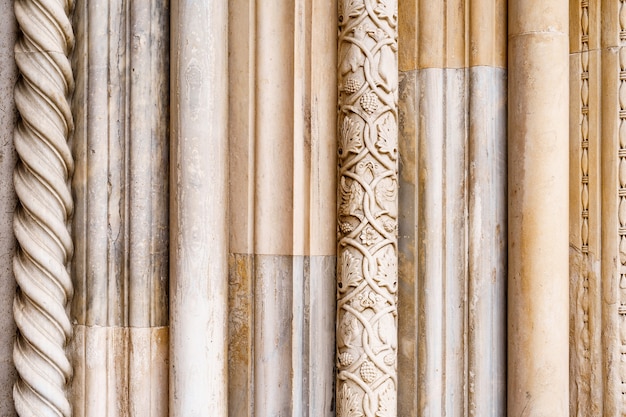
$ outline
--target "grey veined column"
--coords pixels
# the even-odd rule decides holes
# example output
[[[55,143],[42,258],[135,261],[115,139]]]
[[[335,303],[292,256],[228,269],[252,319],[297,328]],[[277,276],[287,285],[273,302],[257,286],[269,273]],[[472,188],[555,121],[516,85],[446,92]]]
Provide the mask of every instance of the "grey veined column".
[[[397,44],[397,1],[345,0],[339,3],[339,25],[338,68],[339,72],[338,208],[337,344],[338,367],[337,380],[337,416],[363,415],[367,417],[396,415],[397,391],[397,296],[398,282],[397,259],[398,172],[397,93],[398,89]]]
[[[168,73],[169,15],[168,0],[77,0],[74,15],[76,42],[74,57],[76,84],[73,105],[76,126],[72,149],[76,165],[73,182],[76,207],[72,229],[75,245],[72,274],[76,290],[71,310],[74,335],[70,351],[74,368],[71,402],[75,416],[115,415],[122,405],[136,415],[167,416],[168,291],[168,175]]]
[[[228,415],[227,396],[228,240],[227,218],[228,156],[227,132],[228,92],[227,56],[228,34],[227,0],[203,1],[176,1],[172,2],[171,27],[172,115],[171,145],[170,288],[170,416],[179,417],[204,416],[224,416]]]
[[[15,190],[20,201],[14,219],[14,230],[19,246],[14,262],[14,274],[19,287],[14,302],[14,316],[19,331],[13,354],[19,377],[14,387],[15,410],[22,416],[71,416],[71,409],[66,393],[66,385],[73,372],[65,352],[65,345],[71,335],[72,329],[66,309],[73,290],[67,267],[72,255],[73,247],[68,225],[73,208],[69,182],[73,169],[73,160],[67,142],[74,128],[69,100],[74,84],[70,62],[68,56],[75,42],[69,17],[73,5],[71,0],[41,0],[37,1],[17,0],[15,4],[15,12],[21,33],[15,47],[15,58],[21,76],[15,88],[15,101],[20,117],[14,139],[19,160],[14,173]]]

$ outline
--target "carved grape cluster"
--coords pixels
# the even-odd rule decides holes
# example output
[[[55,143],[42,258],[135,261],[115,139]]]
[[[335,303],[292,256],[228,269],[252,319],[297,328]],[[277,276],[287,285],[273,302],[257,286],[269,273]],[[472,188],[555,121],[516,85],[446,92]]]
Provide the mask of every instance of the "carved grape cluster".
[[[361,365],[360,370],[360,374],[363,380],[367,383],[371,383],[376,379],[378,372],[376,368],[371,362],[367,361],[366,361]]]
[[[378,109],[379,103],[378,97],[375,93],[371,92],[366,92],[360,98],[359,102],[361,106],[366,113],[370,115],[374,113]]]

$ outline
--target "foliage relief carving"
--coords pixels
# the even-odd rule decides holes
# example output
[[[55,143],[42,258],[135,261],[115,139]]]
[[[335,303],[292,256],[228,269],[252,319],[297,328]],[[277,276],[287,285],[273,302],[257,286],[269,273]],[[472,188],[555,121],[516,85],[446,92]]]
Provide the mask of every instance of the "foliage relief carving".
[[[397,271],[398,155],[397,102],[398,81],[397,66],[397,0],[339,0],[338,82],[339,86],[338,149],[338,248],[337,316],[337,382],[338,417],[396,417],[397,385]]]

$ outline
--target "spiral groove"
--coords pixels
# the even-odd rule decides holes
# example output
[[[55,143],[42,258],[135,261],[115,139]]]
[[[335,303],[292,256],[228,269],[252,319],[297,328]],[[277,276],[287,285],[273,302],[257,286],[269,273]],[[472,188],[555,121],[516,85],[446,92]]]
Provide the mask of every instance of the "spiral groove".
[[[72,368],[65,352],[65,345],[73,332],[67,310],[73,287],[67,267],[72,255],[73,247],[69,226],[73,205],[69,182],[73,169],[73,159],[67,142],[74,129],[69,99],[74,87],[71,65],[68,56],[73,47],[74,39],[69,15],[73,5],[73,0],[15,0],[15,14],[22,34],[15,45],[15,58],[21,76],[15,88],[15,103],[20,115],[14,138],[15,147],[19,158],[14,174],[14,184],[19,203],[14,219],[14,231],[19,247],[13,261],[14,273],[18,287],[13,307],[14,315],[19,333],[13,351],[13,359],[19,375],[13,390],[16,410],[20,416],[71,416],[71,409],[66,393],[66,385],[71,376]]]

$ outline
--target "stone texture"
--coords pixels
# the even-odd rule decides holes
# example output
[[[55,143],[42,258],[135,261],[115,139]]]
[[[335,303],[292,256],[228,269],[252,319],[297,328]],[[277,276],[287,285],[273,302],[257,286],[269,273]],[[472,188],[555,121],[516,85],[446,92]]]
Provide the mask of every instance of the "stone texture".
[[[509,146],[508,151],[509,173],[508,187],[509,203],[508,348],[508,415],[565,416],[569,413],[568,401],[569,371],[568,336],[569,290],[568,237],[569,120],[568,3],[564,1],[537,4],[534,0],[509,3],[509,71],[508,86],[509,102],[508,125]]]
[[[507,220],[506,187],[507,160],[506,145],[507,141],[506,128],[506,70],[500,68],[477,66],[469,69],[469,89],[468,164],[467,171],[468,191],[468,275],[467,289],[468,317],[467,327],[468,359],[468,416],[502,416],[506,414],[506,298],[507,270]]]
[[[168,90],[169,4],[167,0],[126,3],[122,1],[79,1],[75,4],[74,19],[77,40],[74,62],[77,84],[73,104],[76,126],[73,142],[73,152],[76,161],[73,183],[76,206],[73,222],[75,249],[72,271],[75,288],[71,311],[76,335],[70,349],[74,367],[78,372],[73,380],[73,407],[75,416],[168,416],[167,396],[168,324],[168,155],[169,95]]]
[[[15,283],[13,275],[12,264],[15,248],[15,239],[13,233],[13,215],[16,204],[16,198],[13,183],[13,171],[16,161],[16,156],[13,143],[13,135],[16,119],[16,111],[14,106],[13,91],[17,76],[13,50],[17,32],[17,27],[13,11],[13,0],[0,0],[0,14],[3,18],[3,23],[0,27],[0,266],[0,284],[3,289],[0,294],[0,415],[10,417],[15,415],[12,397],[12,389],[16,374],[12,359],[12,353],[15,334],[15,325],[12,312],[12,302],[15,291]]]
[[[419,332],[418,347],[418,367],[420,379],[418,384],[419,414],[426,416],[433,416],[449,414],[464,415],[466,411],[465,353],[467,349],[466,302],[467,252],[465,238],[467,233],[466,212],[466,167],[465,163],[467,151],[467,69],[430,69],[419,70],[417,77],[419,92],[418,112],[419,116],[417,151],[417,229],[418,311],[417,320]]]
[[[122,327],[108,327],[75,325],[74,335],[70,349],[75,352],[80,349],[84,354],[76,356],[71,391],[73,415],[78,416],[110,417],[125,416],[168,416],[168,349],[169,343],[167,327],[138,328]]]
[[[228,101],[228,40],[226,28],[228,24],[228,1],[207,2],[191,1],[173,1],[171,8],[171,88],[172,93],[171,113],[170,285],[170,417],[190,417],[212,415],[228,415],[227,395],[228,281]]]
[[[74,96],[75,132],[72,146],[76,161],[73,181],[74,197],[77,201],[73,222],[75,249],[72,272],[76,287],[72,305],[72,314],[75,322],[82,325],[147,327],[168,325],[167,297],[168,285],[168,136],[168,57],[166,53],[169,43],[168,19],[169,9],[167,0],[155,0],[126,7],[123,1],[77,1],[74,13],[77,42],[74,58],[77,86]],[[101,13],[106,13],[110,19],[101,19]]]

